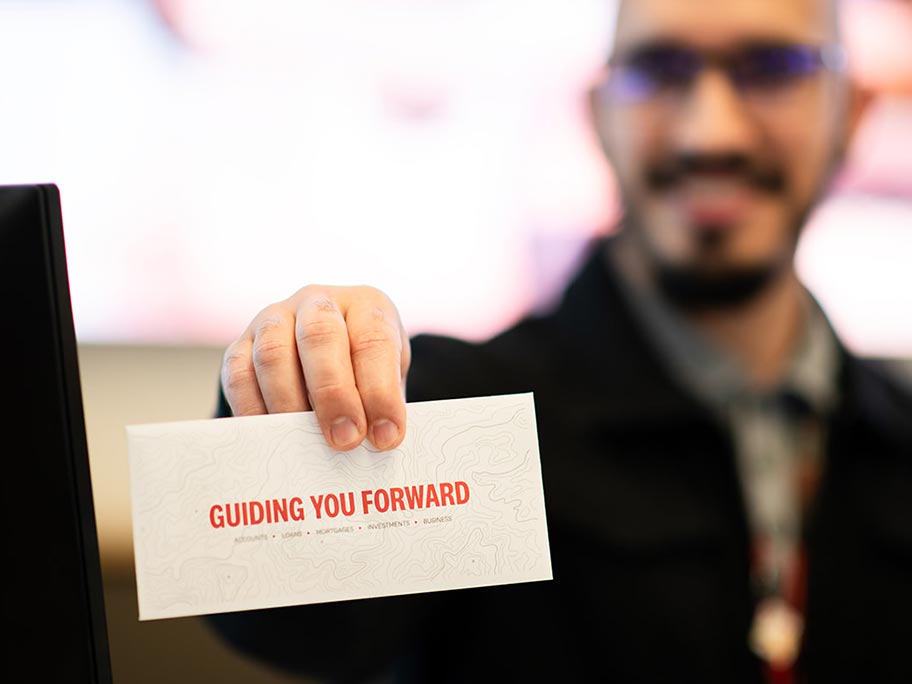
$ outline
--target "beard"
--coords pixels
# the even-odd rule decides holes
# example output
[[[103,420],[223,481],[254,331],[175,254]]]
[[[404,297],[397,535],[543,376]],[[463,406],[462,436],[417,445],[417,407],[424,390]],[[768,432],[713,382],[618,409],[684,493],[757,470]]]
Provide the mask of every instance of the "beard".
[[[774,281],[783,269],[777,264],[767,264],[715,273],[705,273],[693,268],[681,267],[664,264],[656,267],[656,282],[660,295],[670,304],[681,311],[692,313],[737,309],[753,300]]]
[[[711,226],[695,228],[697,258],[690,264],[671,263],[654,247],[642,229],[631,204],[627,203],[630,227],[648,258],[659,294],[672,306],[686,312],[695,312],[736,309],[752,301],[768,288],[791,264],[801,231],[813,206],[813,201],[809,206],[795,207],[790,213],[789,242],[776,257],[755,265],[726,267],[705,265],[717,261],[713,257],[724,248],[730,231]],[[782,169],[774,165],[761,163],[738,154],[722,155],[679,154],[659,161],[646,170],[645,183],[652,193],[672,192],[690,178],[706,175],[731,177],[762,194],[787,202],[788,186],[786,175]]]

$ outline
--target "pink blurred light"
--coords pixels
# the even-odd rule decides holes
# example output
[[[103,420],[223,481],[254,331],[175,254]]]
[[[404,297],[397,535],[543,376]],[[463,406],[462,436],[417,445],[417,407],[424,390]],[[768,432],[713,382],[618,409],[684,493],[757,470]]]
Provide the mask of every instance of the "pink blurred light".
[[[912,3],[907,0],[843,0],[845,13],[844,27],[846,40],[850,51],[853,75],[866,87],[876,92],[912,95]]]

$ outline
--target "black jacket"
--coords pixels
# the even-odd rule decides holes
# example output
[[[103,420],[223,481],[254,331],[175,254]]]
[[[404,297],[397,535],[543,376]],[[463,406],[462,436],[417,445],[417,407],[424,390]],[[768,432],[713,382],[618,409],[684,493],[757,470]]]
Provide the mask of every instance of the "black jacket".
[[[567,681],[745,683],[760,681],[761,666],[748,649],[747,634],[753,611],[749,579],[749,538],[729,433],[712,415],[676,382],[639,327],[603,258],[590,257],[553,313],[528,319],[481,345],[437,336],[416,336],[407,390],[410,401],[533,391],[535,395],[554,581],[214,616],[208,620],[232,645],[285,668],[330,681],[362,681],[392,667],[397,682],[512,682]],[[840,385],[843,401],[828,423],[827,466],[806,530],[809,553],[808,616],[802,664],[810,682],[912,682],[912,490],[912,396],[875,365],[841,351]]]

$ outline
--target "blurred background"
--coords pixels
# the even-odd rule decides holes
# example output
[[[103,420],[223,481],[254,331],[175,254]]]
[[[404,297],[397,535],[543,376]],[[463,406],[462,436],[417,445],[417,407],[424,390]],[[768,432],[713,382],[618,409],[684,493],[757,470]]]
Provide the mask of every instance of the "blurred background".
[[[584,94],[611,41],[612,0],[244,0],[0,0],[0,57],[6,65],[0,113],[0,183],[54,182],[61,188],[73,306],[77,333],[116,681],[289,681],[223,649],[196,619],[137,623],[124,425],[211,416],[221,350],[262,307],[311,282],[376,285],[393,297],[410,332],[434,331],[481,339],[554,298],[587,239],[612,227],[619,211],[611,175],[588,125]],[[912,8],[910,0],[846,0],[846,28],[853,74],[876,95],[845,171],[803,235],[799,271],[853,351],[902,363],[912,358]]]

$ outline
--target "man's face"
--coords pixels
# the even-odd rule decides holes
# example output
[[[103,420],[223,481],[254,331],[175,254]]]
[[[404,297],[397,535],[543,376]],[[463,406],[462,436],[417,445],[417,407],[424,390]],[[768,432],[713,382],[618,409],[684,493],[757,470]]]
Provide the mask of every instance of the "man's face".
[[[837,30],[831,0],[622,0],[612,65],[595,101],[596,126],[616,172],[629,222],[654,264],[711,278],[766,269],[775,270],[791,262],[798,231],[828,181],[845,145],[847,87],[838,67]]]

